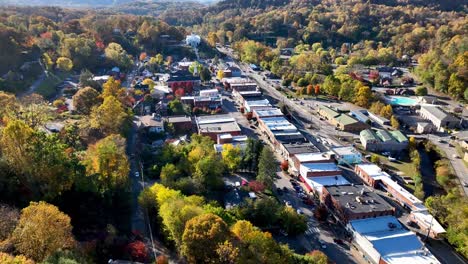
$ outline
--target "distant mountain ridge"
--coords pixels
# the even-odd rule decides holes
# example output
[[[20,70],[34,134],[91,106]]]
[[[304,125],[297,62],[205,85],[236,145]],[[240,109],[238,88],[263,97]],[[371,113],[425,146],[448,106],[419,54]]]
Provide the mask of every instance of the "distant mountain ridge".
[[[179,0],[175,1],[165,0],[147,0],[145,1],[139,0],[80,0],[0,0],[0,5],[9,5],[32,6],[52,6],[75,7],[104,7],[115,6],[126,5],[130,4],[134,2],[145,2],[149,3],[168,2],[198,2],[207,4],[216,2],[218,0]]]

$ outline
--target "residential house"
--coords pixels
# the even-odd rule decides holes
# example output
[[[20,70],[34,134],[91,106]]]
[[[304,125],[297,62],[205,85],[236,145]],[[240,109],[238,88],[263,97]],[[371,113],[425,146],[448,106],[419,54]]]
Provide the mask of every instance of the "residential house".
[[[136,123],[139,129],[143,129],[149,132],[153,133],[157,133],[164,132],[164,125],[162,120],[161,117],[157,116],[153,114],[154,115],[137,116],[137,120]]]

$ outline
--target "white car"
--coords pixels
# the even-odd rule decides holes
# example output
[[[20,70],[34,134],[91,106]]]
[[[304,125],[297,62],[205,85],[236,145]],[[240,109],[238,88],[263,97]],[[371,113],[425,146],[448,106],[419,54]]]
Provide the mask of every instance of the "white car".
[[[135,177],[138,178],[140,177],[140,175],[138,171],[136,172],[135,173]]]

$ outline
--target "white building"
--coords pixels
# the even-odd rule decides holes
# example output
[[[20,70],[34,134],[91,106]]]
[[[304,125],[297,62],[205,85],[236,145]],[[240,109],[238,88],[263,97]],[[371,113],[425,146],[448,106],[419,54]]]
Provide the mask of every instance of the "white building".
[[[441,130],[445,128],[453,128],[458,126],[460,122],[460,120],[452,115],[446,112],[440,108],[436,106],[429,105],[425,105],[421,107],[419,114],[420,113],[421,117],[430,121],[431,121],[434,126],[439,130]]]
[[[381,217],[353,220],[348,224],[348,228],[353,234],[354,240],[353,242],[357,247],[366,257],[372,264],[438,264],[440,263],[434,255],[428,250],[414,233],[405,229],[397,219],[392,216],[385,216]]]
[[[217,97],[219,95],[219,91],[216,89],[208,89],[206,90],[200,90],[200,97]]]

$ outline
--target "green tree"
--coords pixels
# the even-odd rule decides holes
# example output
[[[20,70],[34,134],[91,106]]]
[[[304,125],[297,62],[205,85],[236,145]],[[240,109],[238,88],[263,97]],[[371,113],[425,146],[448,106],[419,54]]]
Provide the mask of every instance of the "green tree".
[[[128,177],[130,169],[125,150],[126,140],[121,136],[116,134],[112,134],[94,144],[89,147],[83,160],[83,164],[86,168],[87,175],[92,178],[97,189],[101,193],[123,187],[128,183]]]
[[[417,88],[416,86],[415,94],[419,96],[424,96],[428,94],[428,91],[426,87],[424,86],[418,86]]]
[[[56,206],[42,202],[31,202],[30,205],[22,210],[19,222],[12,235],[12,240],[17,250],[22,254],[36,261],[40,261],[51,255],[59,249],[69,249],[75,247],[75,241],[72,233],[72,229],[70,217],[59,210]]]
[[[120,44],[112,42],[107,46],[104,52],[105,53],[105,57],[112,63],[117,66],[122,67],[128,69],[132,64],[132,59],[122,47]]]
[[[207,190],[215,188],[221,187],[223,183],[222,179],[222,175],[224,171],[224,167],[223,163],[219,159],[219,158],[213,155],[208,155],[210,156],[205,156],[200,159],[195,165],[195,169],[193,177],[198,186],[204,190]]]
[[[457,74],[454,73],[450,75],[450,78],[448,82],[448,93],[452,96],[457,99],[459,99],[463,97],[468,84],[467,82],[462,82],[464,81],[460,78],[459,78]]]
[[[94,89],[90,87],[86,87],[79,90],[78,91],[73,97],[73,104],[77,112],[87,115],[90,114],[92,109],[97,106],[102,102],[99,92]]]
[[[273,153],[269,147],[264,147],[261,153],[259,158],[258,169],[258,173],[256,179],[264,184],[267,188],[271,188],[273,186],[274,180],[276,177],[277,166],[275,157]]]
[[[182,253],[190,263],[219,263],[219,257],[216,250],[226,241],[230,239],[230,230],[224,221],[219,217],[213,214],[202,214],[204,215],[196,216],[187,222],[185,228],[182,238]]]
[[[172,186],[175,181],[181,176],[179,171],[176,167],[175,165],[169,163],[162,167],[160,176],[161,180],[161,183],[166,186]]]
[[[101,105],[92,109],[90,118],[91,126],[100,130],[106,135],[122,133],[126,129],[129,124],[129,114],[125,110],[121,103],[116,97],[112,96],[107,96]]]
[[[42,61],[46,69],[49,71],[53,69],[53,66],[54,64],[48,53],[43,53],[42,60]]]
[[[63,57],[59,57],[56,62],[57,68],[62,71],[68,72],[69,71],[73,68],[73,62],[69,58]]]
[[[381,161],[379,156],[375,154],[372,154],[371,157],[371,162],[376,164],[380,164]]]
[[[336,78],[332,75],[330,75],[326,77],[322,86],[322,90],[326,92],[328,94],[334,96],[338,96],[339,94],[340,89],[341,85],[339,79]]]
[[[168,103],[168,111],[170,115],[178,115],[186,113],[185,112],[182,104],[179,99],[174,99]]]
[[[289,207],[283,207],[279,217],[282,228],[289,234],[294,236],[300,234],[304,233],[307,229],[307,220],[304,216],[297,213],[293,208]]]
[[[209,69],[205,67],[202,67],[201,71],[199,72],[200,78],[200,79],[204,82],[211,80],[211,73]]]

